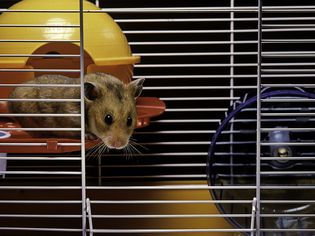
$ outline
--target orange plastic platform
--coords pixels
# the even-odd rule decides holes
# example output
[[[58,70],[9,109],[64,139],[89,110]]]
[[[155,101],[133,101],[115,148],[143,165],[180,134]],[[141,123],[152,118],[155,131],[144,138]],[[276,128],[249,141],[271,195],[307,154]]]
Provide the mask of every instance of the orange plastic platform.
[[[11,134],[11,136],[7,138],[0,139],[0,153],[62,153],[78,151],[81,150],[80,139],[46,138],[34,138],[29,135],[27,131],[19,130],[13,130],[11,131],[6,129],[13,128],[21,128],[19,124],[12,118],[8,117],[0,117],[0,130],[3,129]],[[139,97],[136,104],[138,117],[136,128],[141,128],[150,125],[150,119],[161,114],[165,111],[165,103],[159,99],[155,97]],[[98,140],[86,140],[85,145],[86,149],[92,148],[95,145],[102,141]],[[0,114],[8,114],[7,104],[2,102],[0,105]]]

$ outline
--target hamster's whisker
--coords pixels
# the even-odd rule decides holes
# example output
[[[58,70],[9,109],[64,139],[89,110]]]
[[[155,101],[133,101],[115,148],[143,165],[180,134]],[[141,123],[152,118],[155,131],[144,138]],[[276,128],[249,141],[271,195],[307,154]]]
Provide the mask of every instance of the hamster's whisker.
[[[133,155],[133,151],[129,143],[124,149],[124,153],[127,159],[129,160]]]
[[[134,147],[138,146],[147,151],[150,150],[148,148],[144,146],[139,143],[138,143],[136,139],[130,139],[129,143],[133,145]]]
[[[87,153],[86,156],[90,157],[88,158],[95,156],[95,155],[99,150],[103,144],[101,143],[103,142],[99,143],[98,143],[91,148]]]
[[[142,155],[141,151],[136,148],[136,143],[132,142],[131,143],[130,141],[128,146],[130,147],[131,151],[133,151],[133,153],[136,153]]]
[[[101,139],[106,141],[104,142],[102,141],[103,148],[102,149],[102,153],[106,152],[104,151],[109,152],[110,150],[111,149],[107,146],[105,142],[109,141],[107,140],[111,138],[111,136],[105,137],[107,136],[102,136]]]
[[[98,156],[98,158],[101,158],[103,153],[107,150],[107,147],[103,142],[99,149]]]

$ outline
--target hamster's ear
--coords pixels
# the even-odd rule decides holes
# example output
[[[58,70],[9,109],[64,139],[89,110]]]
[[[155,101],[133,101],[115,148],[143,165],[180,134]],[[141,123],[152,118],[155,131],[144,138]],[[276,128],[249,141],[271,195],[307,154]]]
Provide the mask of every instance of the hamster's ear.
[[[84,89],[85,97],[89,100],[94,100],[99,97],[100,93],[99,88],[94,84],[90,82],[85,82],[84,85]]]
[[[139,97],[141,93],[143,88],[143,84],[145,80],[144,78],[140,78],[138,79],[133,81],[129,83],[128,87],[131,89],[132,94],[135,98]]]

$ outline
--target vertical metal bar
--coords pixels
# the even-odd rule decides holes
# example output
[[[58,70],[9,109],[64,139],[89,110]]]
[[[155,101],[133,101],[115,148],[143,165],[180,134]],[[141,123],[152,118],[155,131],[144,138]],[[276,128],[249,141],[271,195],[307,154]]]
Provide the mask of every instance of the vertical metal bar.
[[[254,198],[253,197],[252,208],[251,222],[250,229],[252,230],[251,232],[251,236],[254,236],[255,219],[256,213],[257,207],[256,209],[257,204],[257,200],[258,199]]]
[[[84,95],[84,29],[83,25],[84,21],[83,16],[83,0],[79,0],[80,2],[80,13],[79,11],[80,17],[80,80],[81,88],[80,92],[81,96],[81,100],[80,104],[81,110],[81,187],[82,215],[82,235],[85,236],[86,234],[86,183],[85,162],[85,116]]]
[[[93,236],[93,232],[94,234],[93,230],[94,230],[93,226],[92,213],[90,200],[88,197],[86,200],[86,210],[88,218],[89,226],[89,232],[90,230],[89,236]]]
[[[234,11],[231,11],[230,14],[230,43],[230,54],[231,52],[230,59],[230,66],[231,64],[230,71],[230,105],[231,107],[234,103],[234,99],[233,101],[234,95],[234,66],[232,66],[234,63]],[[231,122],[230,131],[231,131],[230,136],[230,143],[231,141],[230,149],[230,153],[232,154],[233,152],[233,144],[232,144],[234,139],[233,134],[234,126],[234,122]],[[233,155],[231,155],[230,156],[230,166],[231,180],[231,184],[234,184],[234,180],[233,176],[234,171],[233,164]],[[230,3],[230,7],[233,8],[234,6],[234,0],[231,0]]]
[[[262,44],[262,0],[258,0],[258,33],[257,38],[258,36],[257,55],[257,107],[256,140],[256,198],[257,202],[256,209],[256,236],[260,236],[260,193],[261,181],[260,176],[261,168],[260,164],[261,148],[261,64],[262,56],[261,58]]]

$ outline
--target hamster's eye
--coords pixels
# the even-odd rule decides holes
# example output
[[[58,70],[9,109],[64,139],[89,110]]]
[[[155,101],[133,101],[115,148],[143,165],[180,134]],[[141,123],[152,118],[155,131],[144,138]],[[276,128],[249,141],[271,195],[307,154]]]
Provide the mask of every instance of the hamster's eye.
[[[129,116],[128,115],[127,122],[127,126],[131,126],[132,125],[132,121],[133,121],[131,117]]]
[[[105,116],[105,122],[107,125],[111,125],[113,123],[113,119],[111,115],[109,115],[109,114]]]

